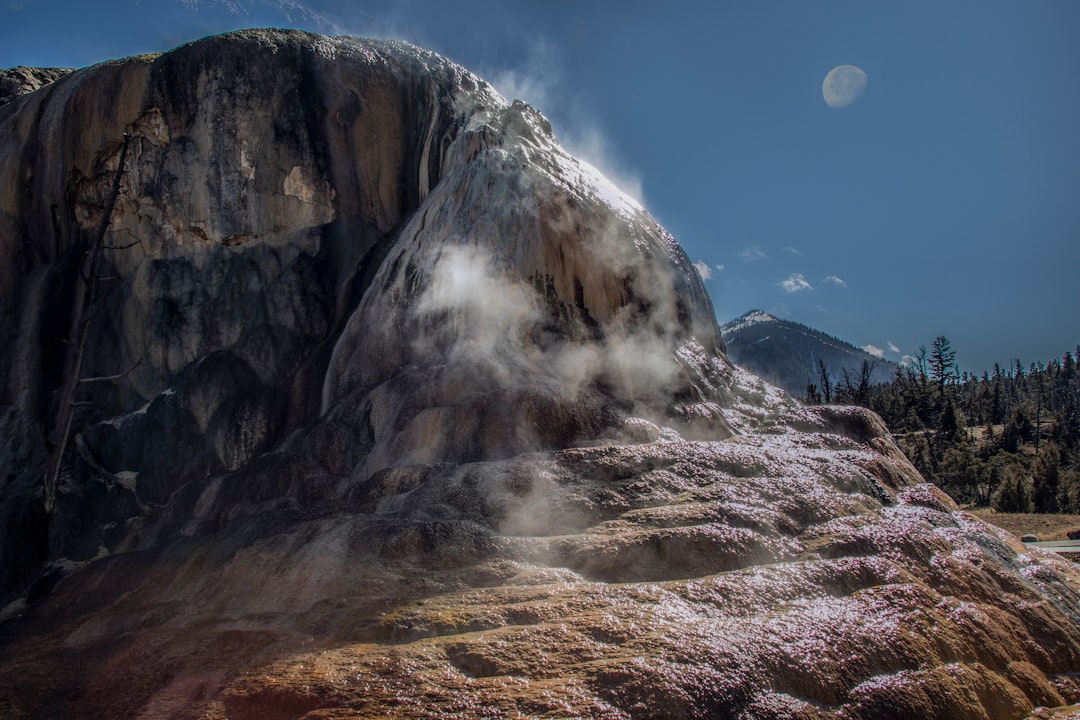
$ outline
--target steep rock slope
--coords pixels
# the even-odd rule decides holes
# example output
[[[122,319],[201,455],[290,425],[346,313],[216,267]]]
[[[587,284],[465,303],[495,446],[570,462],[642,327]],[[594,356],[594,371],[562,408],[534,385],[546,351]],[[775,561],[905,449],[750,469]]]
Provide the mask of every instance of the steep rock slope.
[[[251,32],[194,43],[160,57],[141,57],[80,71],[0,109],[3,127],[0,227],[6,261],[0,269],[5,354],[0,362],[0,404],[25,456],[54,462],[56,509],[30,523],[40,470],[31,462],[15,462],[11,473],[23,499],[0,538],[33,537],[34,552],[86,559],[130,534],[99,535],[98,526],[139,522],[184,486],[245,464],[328,414],[316,436],[291,439],[317,462],[344,469],[364,457],[363,475],[402,461],[472,460],[564,444],[602,433],[641,400],[663,418],[703,399],[671,353],[695,337],[709,349],[719,343],[706,293],[688,274],[682,250],[641,209],[626,201],[618,214],[598,214],[588,206],[597,193],[618,193],[601,176],[558,150],[546,121],[525,104],[508,105],[480,80],[440,58],[400,44],[312,38],[290,33]],[[635,350],[630,372],[605,360],[610,342]],[[118,196],[103,235],[98,230],[125,152]],[[27,569],[5,566],[4,593],[27,581]],[[76,404],[69,432],[63,410]],[[71,346],[86,345],[81,362]]]
[[[708,296],[675,240],[593,169],[561,151],[543,117],[441,58],[404,44],[270,31],[248,31],[75,72],[0,107],[0,304],[2,315],[0,545],[6,603],[0,624],[0,715],[15,717],[308,718],[531,715],[599,717],[1023,717],[1036,707],[1079,701],[1078,576],[1063,561],[1036,555],[963,513],[919,479],[874,415],[854,409],[804,408],[727,362]]]
[[[863,363],[870,363],[872,367],[871,383],[885,383],[893,380],[896,367],[894,363],[878,359],[861,349],[806,326],[777,318],[759,310],[752,310],[720,327],[729,358],[737,364],[798,397],[804,397],[809,382],[821,387],[819,361],[824,361],[831,383],[835,385],[843,383],[845,371],[853,385],[858,384]]]

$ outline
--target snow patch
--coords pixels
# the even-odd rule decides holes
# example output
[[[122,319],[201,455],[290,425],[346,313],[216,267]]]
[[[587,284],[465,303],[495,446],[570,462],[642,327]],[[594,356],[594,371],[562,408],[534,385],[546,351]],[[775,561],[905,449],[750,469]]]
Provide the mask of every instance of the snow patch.
[[[777,322],[778,319],[760,310],[753,310],[723,326],[721,330],[724,334],[737,332],[757,324],[772,322]]]

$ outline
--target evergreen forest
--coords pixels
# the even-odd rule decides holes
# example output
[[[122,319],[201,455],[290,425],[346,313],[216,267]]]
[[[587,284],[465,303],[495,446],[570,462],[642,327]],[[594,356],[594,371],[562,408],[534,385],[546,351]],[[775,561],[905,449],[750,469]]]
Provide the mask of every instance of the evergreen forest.
[[[1080,346],[1058,359],[1024,365],[1018,360],[975,375],[958,371],[953,347],[945,336],[936,337],[929,348],[921,347],[911,363],[898,367],[891,383],[871,384],[873,361],[866,361],[858,374],[843,371],[837,378],[823,362],[819,362],[817,382],[808,384],[805,400],[810,403],[858,404],[876,411],[886,422],[901,448],[922,474],[964,507],[991,507],[1001,512],[1080,513],[1080,385]]]

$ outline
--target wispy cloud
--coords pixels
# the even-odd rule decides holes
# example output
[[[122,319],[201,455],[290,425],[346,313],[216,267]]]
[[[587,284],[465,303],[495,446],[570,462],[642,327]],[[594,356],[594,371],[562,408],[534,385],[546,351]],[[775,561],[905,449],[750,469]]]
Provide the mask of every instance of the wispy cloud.
[[[721,272],[725,270],[725,265],[723,264],[716,264],[714,267],[717,272]]]
[[[789,245],[782,248],[782,250],[786,253],[797,256],[802,256],[803,254],[799,249]]]
[[[314,10],[306,4],[287,0],[264,0],[264,3],[279,10],[291,23],[299,20],[312,22],[324,32],[335,34],[342,34],[346,32],[343,25],[324,14]]]
[[[510,67],[481,65],[472,68],[508,100],[521,99],[543,113],[553,124],[560,144],[571,154],[596,168],[621,191],[645,206],[643,175],[621,153],[603,124],[595,118],[587,102],[580,101],[567,90],[565,54],[558,42],[536,34],[534,29],[511,23],[501,30],[502,38],[515,40],[525,51],[520,62]],[[384,12],[365,9],[362,3],[327,3],[299,0],[176,0],[193,9],[203,5],[221,7],[234,14],[247,15],[256,7],[274,8],[288,20],[325,33],[397,38],[439,51],[439,32],[412,12],[408,3]]]
[[[306,4],[292,0],[178,0],[178,2],[194,12],[205,6],[218,6],[223,8],[232,16],[248,16],[258,7],[270,8],[280,13],[287,22],[301,24],[324,33],[343,34],[345,30],[343,25],[321,12],[314,10]],[[28,3],[24,1],[12,4],[24,5]]]
[[[710,280],[712,277],[712,269],[707,263],[701,260],[694,262],[694,266],[703,280]]]
[[[805,290],[812,290],[813,288],[801,273],[793,273],[786,279],[777,284],[787,292],[793,293]]]
[[[916,363],[916,358],[909,354],[904,354],[899,361],[899,365],[903,367],[913,367]]]
[[[545,107],[550,107],[554,98],[557,94],[557,86],[561,79],[560,60],[555,48],[545,38],[537,38],[531,43],[524,62],[517,67],[501,69],[488,73],[491,84],[508,100],[522,100],[543,112]]]
[[[599,171],[621,191],[642,205],[646,205],[643,180],[639,171],[627,165],[609,140],[605,131],[595,122],[582,113],[570,118],[567,129],[558,133],[559,143],[572,155],[587,162]]]
[[[891,341],[887,341],[887,348],[890,352],[895,354],[900,352],[900,348]]]
[[[869,354],[879,359],[883,359],[885,354],[884,350],[875,346],[871,344],[863,345],[862,349]]]
[[[836,275],[829,275],[823,280],[826,282],[841,287],[847,287],[847,283],[841,278]]]
[[[587,162],[598,170],[621,191],[645,206],[643,181],[640,172],[628,165],[609,139],[608,133],[589,111],[572,97],[568,97],[563,84],[564,73],[563,54],[558,46],[541,37],[531,39],[523,63],[511,68],[479,68],[481,76],[489,80],[496,90],[508,100],[522,100],[541,112],[555,125],[559,143],[572,155]]]
[[[752,244],[745,247],[738,255],[744,262],[749,263],[768,259],[768,257],[759,244]]]

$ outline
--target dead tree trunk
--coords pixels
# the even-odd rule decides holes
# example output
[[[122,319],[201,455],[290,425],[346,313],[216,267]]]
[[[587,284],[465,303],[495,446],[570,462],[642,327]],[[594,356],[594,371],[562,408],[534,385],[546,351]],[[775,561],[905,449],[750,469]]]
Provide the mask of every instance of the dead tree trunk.
[[[49,440],[50,451],[43,481],[43,499],[46,513],[51,513],[55,505],[60,476],[71,433],[76,391],[79,385],[88,333],[98,298],[100,257],[105,247],[104,240],[121,187],[130,135],[125,133],[123,139],[117,168],[103,214],[80,268],[81,294],[77,289],[73,305],[70,332],[62,382],[58,395],[55,421]]]

